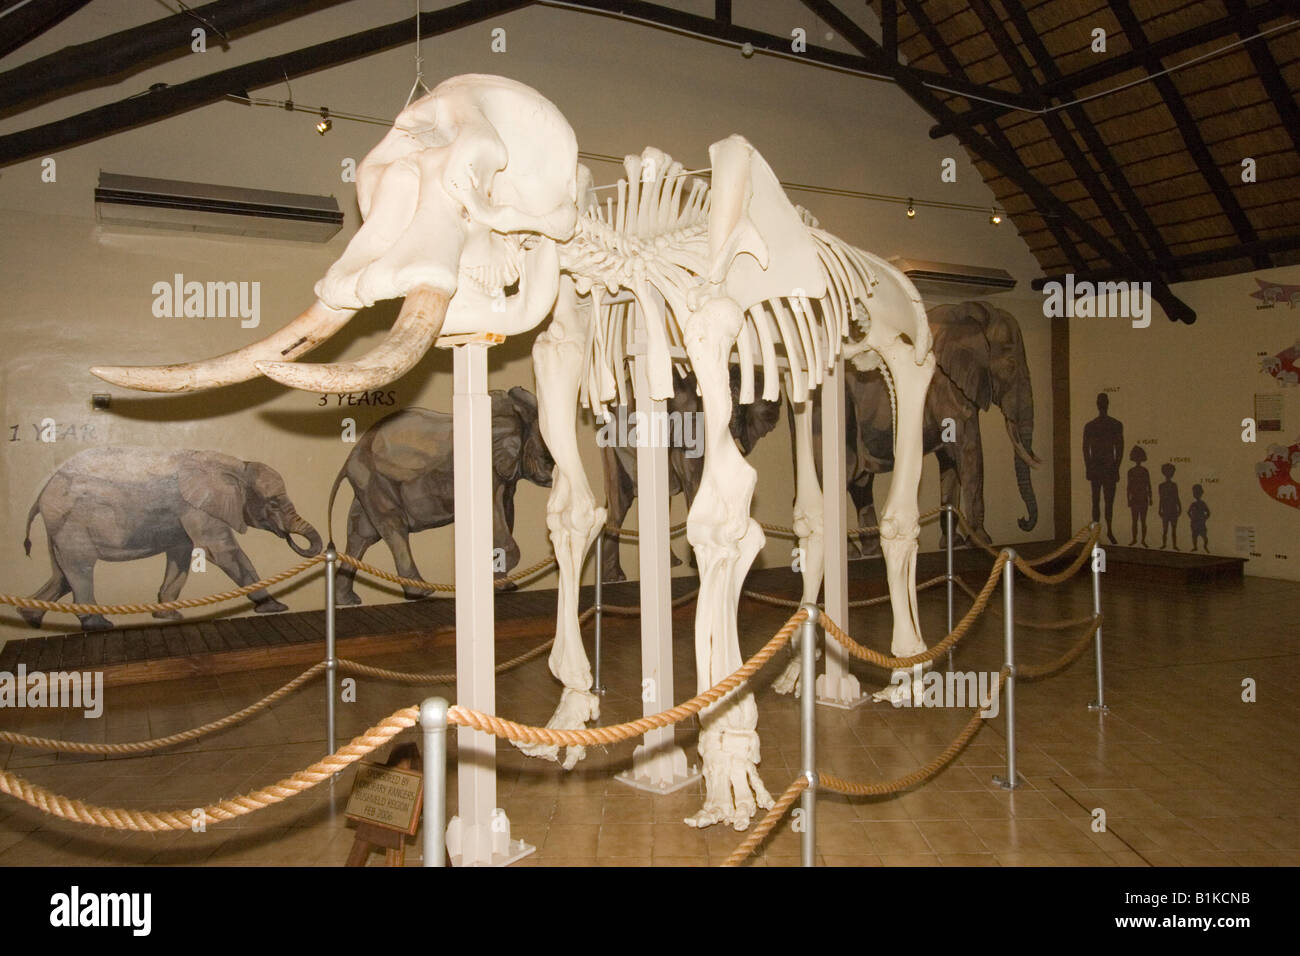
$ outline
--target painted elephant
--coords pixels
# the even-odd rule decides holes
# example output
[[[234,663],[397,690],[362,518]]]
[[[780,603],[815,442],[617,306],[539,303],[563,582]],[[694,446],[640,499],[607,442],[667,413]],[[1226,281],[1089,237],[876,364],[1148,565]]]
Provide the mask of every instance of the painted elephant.
[[[610,526],[620,528],[637,494],[636,448],[627,443],[600,442]],[[780,402],[757,398],[752,404],[739,404],[740,372],[734,365],[731,369],[731,388],[733,401],[730,431],[743,455],[748,456],[758,441],[772,430],[779,418]],[[672,444],[668,451],[669,475],[669,496],[684,494],[688,510],[699,488],[704,466],[702,454],[692,452],[689,441]],[[684,423],[689,415],[699,422],[702,408],[694,373],[674,375],[674,396],[665,403],[669,416],[678,415]],[[626,576],[621,566],[618,538],[607,534],[603,551],[603,581],[625,581]],[[616,420],[626,419],[628,411],[626,406],[616,406],[613,411]],[[762,371],[755,369],[755,394],[762,394]],[[685,429],[682,433],[702,437],[702,432]],[[673,554],[674,567],[682,562]]]
[[[284,538],[295,552],[305,557],[317,555],[323,547],[319,533],[297,511],[278,472],[266,464],[241,460],[219,452],[106,446],[82,451],[61,465],[47,482],[29,512],[23,549],[31,555],[31,526],[38,513],[43,519],[50,552],[52,576],[32,597],[55,602],[70,591],[76,603],[94,604],[93,572],[96,561],[127,561],[163,553],[167,556],[165,576],[157,597],[160,602],[175,600],[186,582],[196,548],[240,586],[259,581],[259,574],[234,537],[253,526]],[[262,589],[249,594],[258,613],[279,612],[287,608]],[[102,614],[78,614],[83,630],[105,629],[113,626]],[[39,626],[45,612],[21,608],[20,613],[33,627]],[[155,618],[180,619],[178,611],[159,611]],[[298,546],[293,536],[306,538],[307,547]]]
[[[937,455],[941,470],[941,502],[959,504],[979,541],[990,543],[984,528],[984,469],[979,414],[995,403],[1004,413],[1004,423],[1015,452],[1014,465],[1018,492],[1028,513],[1017,522],[1024,532],[1036,527],[1038,507],[1029,469],[1040,463],[1033,453],[1034,401],[1021,331],[1014,317],[1007,311],[975,301],[934,307],[927,312],[934,339],[936,370],[926,397],[924,412],[924,452]],[[893,437],[888,386],[878,369],[865,372],[852,368],[846,378],[846,425],[849,492],[857,508],[860,526],[877,525],[872,486],[877,473],[893,471]],[[863,535],[861,542],[849,542],[853,557],[879,553],[878,535]],[[952,419],[952,435],[945,436],[944,419]],[[816,430],[820,465],[820,425],[818,412]]]
[[[335,495],[346,477],[355,495],[348,514],[346,554],[361,559],[369,548],[382,539],[391,551],[397,572],[403,577],[421,578],[408,545],[410,533],[444,526],[454,521],[453,422],[449,413],[413,407],[389,415],[370,428],[358,441],[335,480],[330,497],[331,514]],[[517,386],[507,391],[491,390],[494,545],[504,557],[504,566],[494,564],[498,580],[518,564],[521,554],[513,536],[515,488],[521,478],[550,488],[554,464],[539,430],[537,400],[529,390]],[[337,575],[336,604],[349,605],[362,603],[354,588],[355,570],[342,564]],[[428,596],[428,591],[403,588],[410,600]]]

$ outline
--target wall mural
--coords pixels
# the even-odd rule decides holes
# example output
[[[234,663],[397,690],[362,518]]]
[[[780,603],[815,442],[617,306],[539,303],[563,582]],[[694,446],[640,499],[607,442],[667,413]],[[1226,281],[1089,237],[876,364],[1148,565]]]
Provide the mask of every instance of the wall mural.
[[[1262,303],[1255,308],[1259,310],[1274,308],[1278,302],[1284,302],[1293,309],[1300,305],[1300,285],[1290,285],[1275,283],[1256,278],[1255,282],[1259,288],[1249,296],[1258,300]]]
[[[972,527],[976,541],[992,543],[984,527],[984,466],[979,414],[996,404],[1003,413],[1005,427],[1013,449],[1016,488],[1028,514],[1016,520],[1022,532],[1032,530],[1038,522],[1038,507],[1029,469],[1040,464],[1033,452],[1034,400],[1022,334],[1016,319],[1009,312],[978,301],[932,307],[927,314],[934,338],[936,370],[925,400],[924,451],[937,457],[941,472],[941,502],[958,504]],[[878,522],[872,494],[875,475],[894,470],[894,449],[889,386],[879,370],[862,371],[851,365],[846,381],[846,420],[850,494],[858,510],[859,526],[875,526]],[[860,543],[850,543],[850,556],[879,554],[879,535],[863,535]],[[820,414],[814,416],[820,464]],[[954,424],[950,434],[944,434],[947,418]]]
[[[160,603],[177,599],[191,571],[212,562],[242,587],[261,578],[234,536],[252,527],[276,534],[304,558],[318,554],[323,546],[318,531],[297,512],[279,472],[264,463],[244,461],[216,451],[187,450],[175,451],[136,447],[109,446],[82,451],[63,463],[46,482],[29,512],[23,549],[30,557],[32,525],[38,515],[43,519],[49,550],[52,576],[32,597],[54,602],[71,592],[76,603],[96,604],[92,575],[97,561],[128,561],[166,553],[166,574],[158,593]],[[248,595],[258,613],[286,611],[286,607],[262,589]],[[83,631],[112,628],[111,621],[99,614],[78,615]],[[39,627],[45,612],[20,608],[20,614],[32,627]],[[180,619],[179,611],[154,612],[156,618]],[[299,546],[293,536],[306,539],[306,547]]]
[[[1295,344],[1275,355],[1261,359],[1261,370],[1275,378],[1278,384],[1285,386],[1294,386],[1300,383],[1300,339]]]
[[[1269,447],[1265,460],[1256,465],[1256,472],[1262,490],[1273,500],[1295,507],[1300,507],[1300,436],[1289,447],[1275,444]]]
[[[399,576],[422,578],[408,546],[410,533],[446,526],[454,521],[453,415],[420,407],[410,407],[381,419],[363,434],[348,456],[330,491],[329,508],[332,515],[335,495],[345,478],[355,495],[348,513],[345,553],[361,560],[369,548],[383,539],[390,551]],[[540,434],[536,396],[525,388],[515,387],[507,391],[491,390],[492,422],[494,573],[499,580],[519,563],[520,550],[513,536],[515,491],[518,481],[524,478],[542,487],[550,487],[554,462]],[[355,570],[343,564],[337,574],[336,605],[353,605],[362,603],[354,588]],[[404,587],[408,600],[429,596],[427,591]]]

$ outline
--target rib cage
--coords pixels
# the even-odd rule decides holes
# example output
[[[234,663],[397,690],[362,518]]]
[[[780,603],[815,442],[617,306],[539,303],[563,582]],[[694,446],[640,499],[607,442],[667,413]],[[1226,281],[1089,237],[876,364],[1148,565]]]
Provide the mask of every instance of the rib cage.
[[[562,248],[562,267],[576,279],[579,294],[589,295],[595,321],[587,372],[579,394],[582,404],[603,417],[608,403],[631,404],[625,361],[637,319],[633,307],[643,313],[648,348],[682,346],[688,292],[706,286],[709,263],[709,186],[653,146],[624,159],[625,176],[616,183],[616,197],[590,201],[579,218],[575,236]],[[767,300],[748,309],[735,346],[741,372],[740,403],[754,402],[754,365],[763,369],[763,399],[777,400],[783,376],[793,401],[804,402],[838,358],[844,341],[864,338],[870,324],[869,303],[877,277],[864,253],[822,229],[805,209],[797,209],[813,240],[826,282],[826,295],[817,300],[796,294]],[[778,347],[788,361],[784,377],[778,363]],[[679,357],[673,362],[680,370],[685,364]]]

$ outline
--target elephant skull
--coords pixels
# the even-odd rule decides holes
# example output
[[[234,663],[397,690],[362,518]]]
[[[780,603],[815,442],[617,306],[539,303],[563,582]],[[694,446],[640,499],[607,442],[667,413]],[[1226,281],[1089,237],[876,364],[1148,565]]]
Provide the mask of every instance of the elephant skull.
[[[357,193],[363,224],[340,257],[316,285],[317,302],[285,328],[258,343],[204,362],[157,367],[95,367],[91,372],[115,384],[150,391],[189,391],[246,381],[260,373],[294,387],[320,392],[362,391],[388,383],[413,367],[439,334],[482,332],[513,334],[535,327],[552,309],[559,283],[558,243],[571,237],[577,217],[577,141],[559,109],[530,87],[499,76],[469,75],[452,78],[406,108],[358,168]],[[405,296],[406,302],[383,344],[353,362],[325,365],[298,364],[294,360],[339,330],[357,310],[381,300]]]

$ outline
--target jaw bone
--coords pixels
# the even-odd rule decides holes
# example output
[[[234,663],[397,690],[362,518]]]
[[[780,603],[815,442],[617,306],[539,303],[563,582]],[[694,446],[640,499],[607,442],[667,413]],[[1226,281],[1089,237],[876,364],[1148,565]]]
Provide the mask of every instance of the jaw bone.
[[[313,364],[278,361],[256,361],[256,371],[285,385],[317,393],[366,391],[385,385],[409,371],[421,359],[441,330],[450,298],[449,293],[426,286],[419,286],[408,293],[396,322],[381,345],[351,362],[328,364]]]
[[[190,392],[247,381],[259,375],[258,362],[290,361],[311,350],[334,334],[355,314],[355,310],[338,310],[318,301],[281,329],[266,338],[237,350],[203,361],[160,366],[95,366],[89,370],[99,378],[119,386],[150,392]]]

